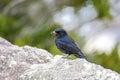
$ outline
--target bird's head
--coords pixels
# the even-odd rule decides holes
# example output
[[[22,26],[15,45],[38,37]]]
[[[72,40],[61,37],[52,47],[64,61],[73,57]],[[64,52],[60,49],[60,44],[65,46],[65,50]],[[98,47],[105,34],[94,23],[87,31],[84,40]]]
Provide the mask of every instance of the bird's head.
[[[57,29],[53,31],[52,34],[56,37],[62,37],[67,35],[66,31],[63,29]]]

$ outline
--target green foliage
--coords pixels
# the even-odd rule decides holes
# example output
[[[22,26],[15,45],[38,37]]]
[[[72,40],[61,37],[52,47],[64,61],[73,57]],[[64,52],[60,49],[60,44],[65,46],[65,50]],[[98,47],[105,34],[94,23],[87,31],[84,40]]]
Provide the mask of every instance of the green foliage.
[[[85,5],[86,1],[87,0],[68,0],[68,5],[71,6],[75,6],[73,7],[78,8],[84,5]]]
[[[51,48],[52,42],[51,44],[52,40],[52,36],[51,33],[54,29],[59,28],[60,28],[60,25],[52,25],[50,26],[44,26],[39,28],[37,32],[35,32],[32,34],[27,34],[22,37],[20,37],[15,40],[15,44],[20,45],[22,46],[26,44],[27,45],[34,46],[38,47],[43,48],[49,51]]]
[[[0,0],[0,8],[1,8],[8,4],[11,0]]]
[[[109,5],[108,0],[92,0],[93,4],[99,15],[98,17],[101,18],[105,17],[112,18],[112,17],[109,12]]]
[[[22,25],[21,24],[16,22],[16,19],[15,19],[11,17],[7,17],[1,14],[0,15],[0,36],[1,36],[7,39],[12,42],[13,42],[16,36],[20,31],[22,29]]]
[[[77,8],[78,10],[81,6],[85,6],[88,1],[88,4],[92,3],[90,2],[92,1],[93,4],[95,8],[98,13],[98,17],[101,18],[107,17],[107,18],[111,19],[112,17],[109,12],[109,7],[110,9],[108,0],[92,0],[90,1],[86,0],[68,0],[68,1],[67,5],[72,6],[76,9]]]
[[[99,64],[105,67],[106,68],[108,68],[120,73],[120,69],[119,68],[120,66],[119,61],[120,63],[120,58],[118,54],[119,54],[118,51],[118,44],[114,49],[110,55],[106,55],[105,53],[99,55],[94,53],[96,55],[92,57],[92,62],[97,63],[95,64]]]

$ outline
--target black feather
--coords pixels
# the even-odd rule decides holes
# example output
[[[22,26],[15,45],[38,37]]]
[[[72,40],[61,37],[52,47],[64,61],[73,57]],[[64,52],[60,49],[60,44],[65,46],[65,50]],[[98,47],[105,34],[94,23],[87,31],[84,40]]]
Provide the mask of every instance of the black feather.
[[[57,36],[55,40],[55,43],[58,49],[64,53],[71,55],[72,54],[79,58],[82,58],[87,60],[88,62],[88,60],[82,52],[79,47],[74,41],[74,40],[69,37],[65,30],[61,29],[58,29],[53,32],[56,32]]]

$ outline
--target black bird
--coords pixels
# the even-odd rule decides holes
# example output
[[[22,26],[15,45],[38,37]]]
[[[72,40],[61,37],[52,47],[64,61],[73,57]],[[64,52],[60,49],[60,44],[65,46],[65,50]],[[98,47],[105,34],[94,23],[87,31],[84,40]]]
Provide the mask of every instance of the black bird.
[[[82,58],[87,60],[88,62],[88,60],[82,52],[79,47],[74,41],[74,40],[70,38],[64,29],[57,29],[51,33],[55,36],[55,43],[58,49],[64,53],[68,54],[68,56],[72,54],[79,58]]]

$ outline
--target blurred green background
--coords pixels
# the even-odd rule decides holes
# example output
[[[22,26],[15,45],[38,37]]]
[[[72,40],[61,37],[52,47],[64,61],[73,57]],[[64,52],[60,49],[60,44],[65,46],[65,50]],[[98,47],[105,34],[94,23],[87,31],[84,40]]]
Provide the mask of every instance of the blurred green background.
[[[116,29],[115,26],[110,26],[109,23],[111,23],[114,18],[115,18],[120,15],[120,14],[116,12],[116,14],[111,12],[110,11],[114,4],[111,4],[115,1],[111,0],[62,0],[0,0],[0,36],[6,39],[12,43],[21,46],[28,45],[36,47],[45,49],[54,55],[61,54],[61,53],[56,47],[54,43],[54,37],[50,34],[54,29],[59,28],[63,28],[68,31],[69,35],[79,44],[82,50],[91,62],[102,65],[106,68],[111,69],[119,73],[120,73],[120,59],[119,55],[120,49],[119,50],[120,46],[119,38],[118,37],[113,47],[108,55],[107,51],[97,51],[96,49],[92,52],[86,51],[84,45],[88,43],[86,42],[97,33],[97,34],[101,34],[102,31],[109,31],[106,29]],[[80,17],[77,19],[76,24],[72,24],[72,28],[70,24],[68,24],[68,23],[74,23],[74,18],[73,21],[69,22],[70,19],[72,20],[72,18],[62,18],[62,20],[55,16],[64,15],[65,8],[70,9],[71,9],[76,17],[76,18]],[[84,25],[91,22],[94,21],[99,21],[107,24],[101,28],[97,27],[93,25],[95,27],[90,27],[90,29],[88,29]],[[92,12],[91,14],[91,10],[88,5],[91,5],[96,12],[92,11],[97,15],[92,17],[91,18]],[[87,6],[88,8],[88,12],[84,13],[84,8],[85,10]],[[77,15],[84,15],[85,17],[84,19]],[[89,33],[85,33],[85,32],[83,28],[84,27],[86,31],[86,28]],[[66,25],[65,21],[63,20],[68,20],[68,22]],[[84,36],[79,33],[82,32],[83,30]],[[90,32],[89,32],[91,29],[94,30]],[[119,34],[115,30],[116,34]],[[104,45],[104,42],[100,44]],[[89,45],[93,44],[94,43],[90,43]],[[116,8],[112,10],[117,10]],[[116,30],[120,29],[119,27],[117,27],[118,29]],[[97,29],[97,31],[96,31],[93,29]],[[65,27],[68,25],[69,27]],[[69,10],[68,13],[70,13]],[[71,17],[71,16],[72,15],[68,16]],[[88,35],[91,34],[90,36]]]

